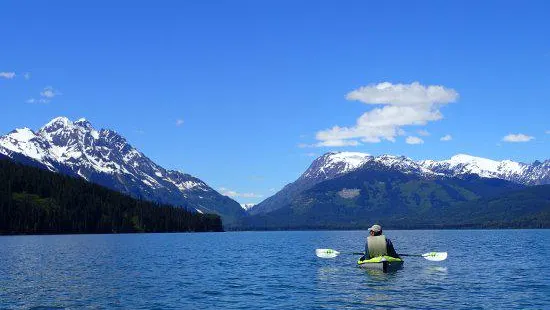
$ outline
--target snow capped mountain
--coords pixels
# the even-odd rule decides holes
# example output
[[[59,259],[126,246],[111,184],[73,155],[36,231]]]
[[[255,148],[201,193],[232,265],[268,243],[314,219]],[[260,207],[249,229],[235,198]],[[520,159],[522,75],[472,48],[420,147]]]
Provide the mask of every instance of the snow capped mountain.
[[[396,169],[405,174],[414,174],[429,177],[458,177],[473,174],[483,178],[496,178],[526,185],[550,184],[550,160],[528,164],[507,160],[499,161],[463,154],[455,155],[448,160],[436,161],[432,160],[416,161],[403,156],[382,155],[375,157],[365,153],[349,152],[340,153],[328,153],[316,159],[313,163],[300,178],[313,179],[331,179],[362,167],[364,164],[373,162],[392,169]]]
[[[368,154],[356,152],[338,152],[327,153],[316,159],[306,171],[302,175],[299,179],[307,179],[312,180],[317,183],[321,181],[331,179],[358,169],[367,163],[376,163],[390,168],[399,170],[401,172],[409,174],[410,173],[427,176],[436,176],[441,174],[435,172],[419,163],[414,161],[409,158],[402,156],[383,155],[374,157]]]
[[[248,210],[256,205],[255,203],[244,203],[246,204],[241,204],[241,206],[244,210]]]
[[[375,158],[368,154],[356,152],[331,152],[323,155],[314,160],[307,170],[294,182],[287,185],[280,191],[248,210],[251,215],[270,212],[283,206],[290,202],[295,196],[304,191],[323,181],[335,178],[355,170]]]
[[[535,162],[531,164],[520,163],[508,160],[498,161],[462,154],[452,156],[449,160],[438,161],[428,160],[419,162],[420,165],[434,172],[454,177],[458,177],[469,174],[474,174],[484,178],[497,178],[525,185],[538,185],[550,183],[550,159],[543,162]]]
[[[30,162],[53,171],[81,177],[89,181],[141,198],[188,207],[203,212],[213,212],[231,218],[244,213],[238,203],[218,193],[201,180],[187,174],[171,170],[167,170],[152,161],[128,143],[125,138],[113,131],[105,129],[97,130],[84,118],[73,122],[64,116],[53,119],[36,132],[28,128],[17,129],[0,138],[0,153],[17,161]]]
[[[497,178],[525,185],[550,184],[550,160],[528,164],[520,163],[508,160],[498,161],[461,154],[454,156],[450,160],[436,161],[430,160],[418,161],[402,156],[383,155],[377,156],[356,152],[342,152],[336,153],[332,152],[325,154],[314,160],[308,169],[294,182],[287,185],[280,191],[260,203],[249,210],[251,215],[270,212],[288,203],[300,193],[311,188],[321,182],[339,177],[363,167],[367,164],[371,164],[396,170],[402,173],[416,175],[426,179],[457,177],[462,177],[473,174],[485,178]]]
[[[341,152],[337,153],[331,152],[332,153],[327,153],[316,159],[314,161],[310,166],[302,175],[300,178],[307,179],[330,179],[354,170],[361,166],[366,162],[374,158],[368,154],[356,152]]]

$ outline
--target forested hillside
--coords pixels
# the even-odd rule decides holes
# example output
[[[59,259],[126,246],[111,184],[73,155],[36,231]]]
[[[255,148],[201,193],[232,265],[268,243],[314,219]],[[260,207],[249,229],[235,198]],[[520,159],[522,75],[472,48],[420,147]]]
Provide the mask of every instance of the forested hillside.
[[[83,180],[58,174],[37,168],[16,164],[9,160],[0,160],[0,234],[49,234],[72,233],[119,233],[144,232],[223,231],[220,216],[186,211],[185,206],[170,206],[137,199]]]
[[[250,216],[243,223],[243,229],[365,229],[374,223],[383,223],[386,228],[410,229],[429,228],[550,228],[550,185],[523,188],[523,186],[499,179],[483,178],[473,175],[456,178],[427,179],[413,174],[405,174],[396,169],[374,164],[365,164],[362,168],[337,178],[322,182],[294,197],[290,203],[284,207],[268,213]]]

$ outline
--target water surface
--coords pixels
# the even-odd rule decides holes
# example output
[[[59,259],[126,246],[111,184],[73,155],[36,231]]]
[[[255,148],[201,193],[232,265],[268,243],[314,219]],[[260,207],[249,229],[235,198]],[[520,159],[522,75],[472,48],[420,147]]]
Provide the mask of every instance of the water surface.
[[[350,252],[362,250],[366,231],[250,232],[183,234],[74,235],[52,236],[16,236],[0,237],[0,309],[24,309],[36,307],[40,309],[73,309],[77,308],[106,309],[116,308],[133,309],[252,309],[256,308],[275,309],[287,308],[298,309],[406,308],[435,309],[449,308],[478,309],[537,309],[550,308],[550,273],[544,265],[550,254],[550,230],[444,230],[440,231],[386,231],[399,253],[421,253],[431,251],[449,251],[449,259],[443,262],[430,262],[420,258],[408,258],[403,269],[387,274],[355,268],[356,256],[344,255],[331,260],[315,258],[314,249],[327,247]]]

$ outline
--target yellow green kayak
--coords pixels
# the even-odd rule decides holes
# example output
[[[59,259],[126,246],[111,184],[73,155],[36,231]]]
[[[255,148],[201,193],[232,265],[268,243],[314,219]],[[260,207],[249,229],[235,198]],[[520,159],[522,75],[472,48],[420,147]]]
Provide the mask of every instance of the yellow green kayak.
[[[381,270],[385,272],[396,270],[402,268],[404,261],[402,259],[389,256],[380,256],[369,259],[365,260],[360,258],[357,263],[359,267],[367,269]]]

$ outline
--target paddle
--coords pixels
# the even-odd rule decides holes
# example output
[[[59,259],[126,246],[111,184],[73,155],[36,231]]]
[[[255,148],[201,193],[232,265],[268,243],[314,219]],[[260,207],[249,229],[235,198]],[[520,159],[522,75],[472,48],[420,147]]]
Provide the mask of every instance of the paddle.
[[[448,255],[447,252],[429,252],[422,254],[399,254],[400,256],[421,257],[425,258],[426,260],[433,261],[442,261],[446,259]],[[338,251],[331,249],[316,249],[315,252],[317,257],[322,258],[334,258],[341,254],[358,255],[364,255],[364,252],[358,252],[342,253]]]

